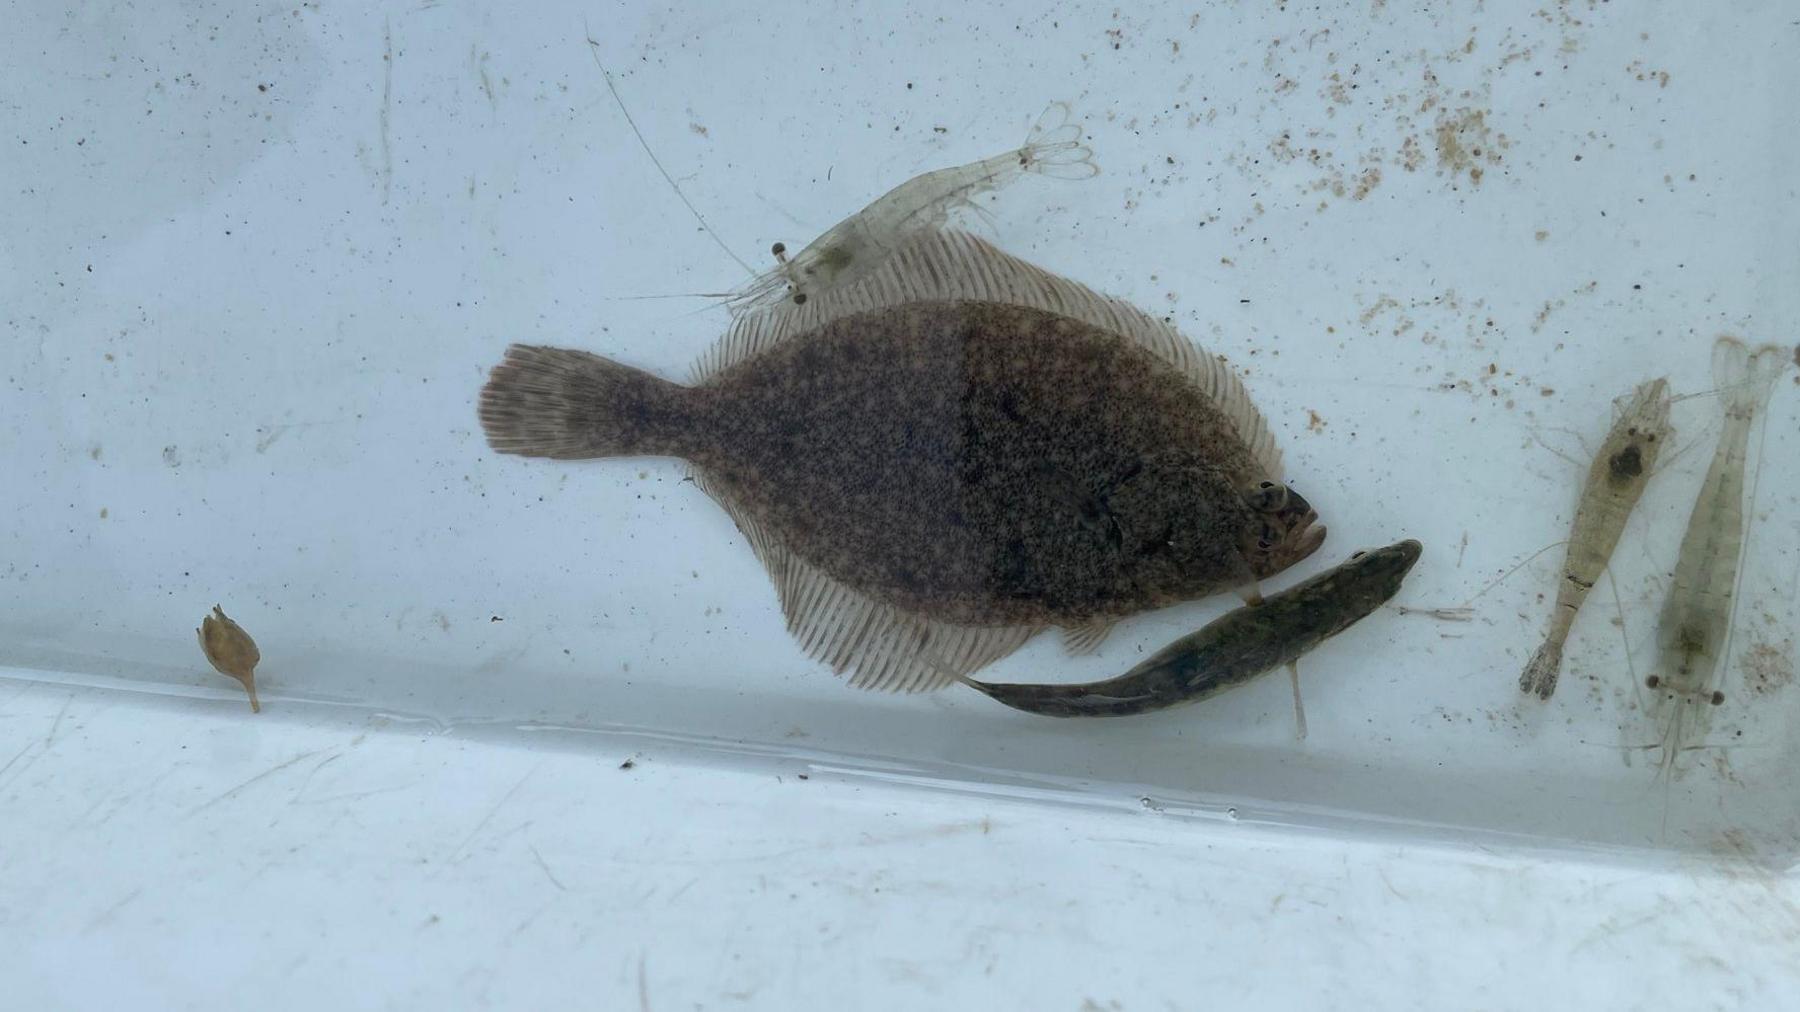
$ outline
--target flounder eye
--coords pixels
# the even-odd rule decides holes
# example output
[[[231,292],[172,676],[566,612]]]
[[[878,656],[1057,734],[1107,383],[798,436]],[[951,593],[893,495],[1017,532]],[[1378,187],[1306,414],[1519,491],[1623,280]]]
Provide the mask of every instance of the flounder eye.
[[[1246,494],[1246,502],[1256,512],[1277,512],[1287,505],[1289,493],[1285,486],[1275,482],[1264,480]]]
[[[1261,528],[1255,545],[1259,551],[1269,552],[1282,540],[1282,532],[1273,525],[1265,523]]]
[[[1363,550],[1358,550],[1350,556],[1350,560],[1356,560],[1368,555],[1367,551]]]

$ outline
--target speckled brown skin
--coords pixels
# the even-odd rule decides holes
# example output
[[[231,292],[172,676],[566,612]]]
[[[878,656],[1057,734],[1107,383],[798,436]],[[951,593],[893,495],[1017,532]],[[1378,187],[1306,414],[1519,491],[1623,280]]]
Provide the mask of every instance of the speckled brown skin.
[[[1009,707],[1040,715],[1062,717],[1133,715],[1200,701],[1294,660],[1378,609],[1395,594],[1421,552],[1420,542],[1409,539],[1378,550],[1358,553],[1343,564],[1253,605],[1246,605],[1177,640],[1119,677],[1083,684],[989,683],[966,679],[967,684]]]
[[[1209,595],[1277,572],[1314,550],[1323,534],[1307,504],[1257,495],[1260,473],[1232,425],[1203,393],[1171,367],[1114,334],[1048,311],[984,302],[919,302],[840,319],[740,363],[698,387],[682,387],[606,362],[621,375],[595,378],[593,389],[529,393],[562,398],[571,406],[550,428],[591,426],[590,453],[565,440],[558,452],[493,437],[525,413],[543,411],[498,367],[482,415],[497,449],[561,456],[671,454],[704,466],[718,490],[805,560],[868,596],[923,616],[962,625],[1073,625]],[[584,396],[607,402],[584,409]]]

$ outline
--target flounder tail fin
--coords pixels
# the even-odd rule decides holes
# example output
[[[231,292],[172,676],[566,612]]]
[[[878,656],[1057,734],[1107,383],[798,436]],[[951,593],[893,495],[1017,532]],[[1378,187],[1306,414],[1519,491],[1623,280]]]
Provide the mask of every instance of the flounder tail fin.
[[[493,450],[526,456],[572,459],[646,455],[681,455],[690,425],[683,388],[642,371],[587,352],[513,344],[480,393],[479,417]]]

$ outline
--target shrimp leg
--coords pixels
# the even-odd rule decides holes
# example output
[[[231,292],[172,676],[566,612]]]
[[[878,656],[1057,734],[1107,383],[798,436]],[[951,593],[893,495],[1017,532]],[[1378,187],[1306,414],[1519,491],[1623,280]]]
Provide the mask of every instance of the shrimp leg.
[[[1617,419],[1590,467],[1572,526],[1548,632],[1519,677],[1520,690],[1546,700],[1553,694],[1559,675],[1564,645],[1581,606],[1607,566],[1629,516],[1648,484],[1657,456],[1670,430],[1668,422],[1669,401],[1666,377],[1639,384]]]

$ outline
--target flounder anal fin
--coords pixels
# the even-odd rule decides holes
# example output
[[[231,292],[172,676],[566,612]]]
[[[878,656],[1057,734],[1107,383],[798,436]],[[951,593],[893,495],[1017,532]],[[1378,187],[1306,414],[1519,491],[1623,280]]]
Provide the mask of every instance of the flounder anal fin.
[[[875,600],[843,584],[786,548],[773,534],[738,507],[729,484],[697,466],[690,471],[697,485],[720,504],[743,532],[775,584],[790,633],[808,656],[831,666],[835,673],[850,673],[849,684],[858,688],[899,693],[937,690],[1017,650],[1040,629],[1034,626],[976,627],[958,626],[922,617]]]

